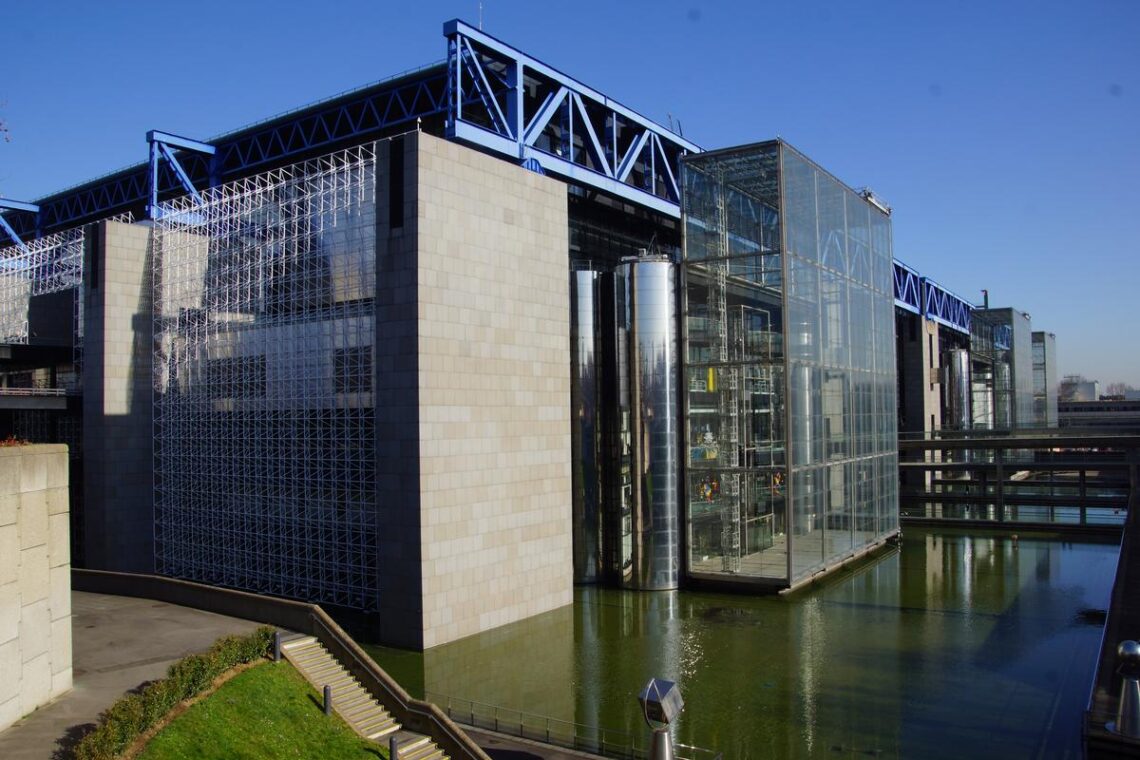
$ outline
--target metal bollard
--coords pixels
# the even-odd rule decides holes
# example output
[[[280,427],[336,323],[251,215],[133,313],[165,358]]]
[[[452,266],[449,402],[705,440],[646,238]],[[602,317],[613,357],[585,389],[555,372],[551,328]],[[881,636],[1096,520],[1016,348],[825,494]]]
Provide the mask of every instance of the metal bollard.
[[[398,760],[399,750],[399,743],[396,734],[391,734],[389,738],[389,760]]]
[[[273,662],[280,662],[281,656],[281,646],[282,640],[281,633],[279,630],[274,632],[273,651]]]
[[[1140,738],[1140,644],[1132,640],[1124,640],[1118,646],[1117,652],[1120,663],[1118,671],[1123,678],[1116,719],[1105,726],[1108,730],[1128,738]]]
[[[332,687],[329,685],[325,685],[323,689],[324,703],[324,711],[325,715],[332,715],[332,702],[333,698],[332,693]]]

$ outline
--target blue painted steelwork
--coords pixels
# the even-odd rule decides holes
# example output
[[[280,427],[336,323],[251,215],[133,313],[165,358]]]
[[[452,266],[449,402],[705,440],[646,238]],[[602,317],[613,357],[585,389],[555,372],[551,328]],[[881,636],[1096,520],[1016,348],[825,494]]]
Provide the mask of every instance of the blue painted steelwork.
[[[926,318],[950,328],[968,335],[970,332],[971,306],[962,299],[928,278],[922,277],[923,313]]]
[[[28,251],[27,247],[22,238],[3,216],[3,211],[7,210],[25,212],[31,214],[38,219],[40,209],[38,205],[24,202],[0,198],[0,228],[4,231],[17,247],[26,252]],[[32,227],[38,231],[38,223]]]
[[[381,137],[388,130],[415,123],[417,119],[445,114],[447,70],[438,65],[369,86],[212,140],[217,152],[213,157],[185,151],[176,154],[185,173],[196,187],[217,184],[363,140]],[[41,199],[39,220],[44,234],[127,211],[142,212],[149,201],[152,181],[149,163],[143,163]],[[162,165],[157,182],[160,197],[184,193],[181,180],[168,168]],[[13,229],[26,239],[36,233],[35,223],[24,217],[13,218]]]
[[[558,71],[457,19],[443,25],[448,42],[448,137],[512,158],[521,163],[536,161],[546,172],[674,217],[679,217],[680,191],[678,183],[680,156],[702,150],[691,142]]]
[[[1002,350],[1010,350],[1012,342],[1012,327],[1009,325],[994,325],[993,332],[993,336],[994,348]]]
[[[147,209],[147,218],[156,219],[160,213],[159,199],[159,178],[160,158],[166,160],[168,166],[180,183],[183,190],[201,204],[202,199],[193,182],[182,166],[175,154],[174,149],[211,157],[217,154],[214,146],[167,133],[151,130],[146,135],[149,146],[149,201]],[[216,179],[216,171],[210,171],[211,178]]]
[[[916,270],[897,260],[893,260],[894,294],[896,306],[968,335],[970,330],[972,306],[967,302],[928,278],[921,276]]]
[[[896,306],[919,315],[923,315],[923,301],[921,295],[921,283],[922,279],[919,273],[896,259],[893,262],[894,294]]]

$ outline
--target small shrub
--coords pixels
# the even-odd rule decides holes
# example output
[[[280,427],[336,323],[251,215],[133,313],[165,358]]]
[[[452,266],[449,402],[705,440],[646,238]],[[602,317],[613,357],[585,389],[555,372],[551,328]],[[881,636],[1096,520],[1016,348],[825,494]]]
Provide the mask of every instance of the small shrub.
[[[194,697],[208,687],[219,676],[237,665],[254,661],[268,654],[274,635],[274,628],[264,626],[245,636],[227,636],[219,639],[205,655],[191,655],[171,665],[166,678],[149,684],[139,693],[125,696],[102,714],[97,726],[78,743],[73,751],[76,760],[113,760],[141,735],[164,718],[180,701]]]

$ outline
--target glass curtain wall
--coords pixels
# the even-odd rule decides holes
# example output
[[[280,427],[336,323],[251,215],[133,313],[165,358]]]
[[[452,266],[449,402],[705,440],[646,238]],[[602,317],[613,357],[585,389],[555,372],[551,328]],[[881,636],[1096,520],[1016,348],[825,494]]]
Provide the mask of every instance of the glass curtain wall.
[[[1032,332],[1033,363],[1034,409],[1034,422],[1037,427],[1056,428],[1058,423],[1055,337],[1053,333],[1041,332]]]
[[[769,580],[789,585],[897,530],[897,439],[891,237],[889,217],[785,144],[779,141],[691,157],[685,161],[685,357],[690,571]]]

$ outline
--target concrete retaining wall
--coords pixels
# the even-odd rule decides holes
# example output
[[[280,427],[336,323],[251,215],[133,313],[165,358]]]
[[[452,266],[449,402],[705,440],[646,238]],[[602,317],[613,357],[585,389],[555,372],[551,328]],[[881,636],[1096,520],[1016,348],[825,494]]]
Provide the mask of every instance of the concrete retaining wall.
[[[52,444],[0,448],[0,731],[72,687],[71,597],[69,537],[68,461],[67,446]]]

